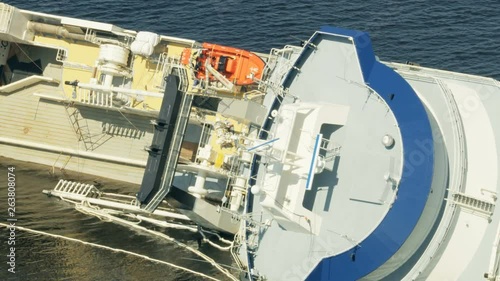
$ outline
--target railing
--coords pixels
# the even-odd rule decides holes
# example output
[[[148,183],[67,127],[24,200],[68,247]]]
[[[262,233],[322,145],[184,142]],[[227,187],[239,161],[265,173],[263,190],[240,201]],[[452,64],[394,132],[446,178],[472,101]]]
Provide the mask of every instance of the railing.
[[[100,43],[97,37],[96,33],[93,29],[89,28],[87,28],[84,37],[86,41],[96,44]]]
[[[93,185],[77,182],[60,179],[56,186],[53,191],[55,191],[63,193],[79,195],[87,197],[88,196],[92,197],[99,196],[100,194],[99,190]]]
[[[209,144],[210,138],[213,130],[213,126],[211,124],[207,123],[202,123],[202,129],[201,131],[199,140],[196,149],[194,162],[196,163],[200,163],[199,157],[200,149],[204,148],[205,146]]]
[[[77,100],[80,102],[91,105],[102,107],[112,107],[113,95],[111,92],[104,92],[94,91],[86,89],[82,89],[80,88],[77,92]]]
[[[441,78],[449,78],[462,81],[469,82],[478,83],[488,85],[495,84],[496,79],[481,76],[450,71],[430,68],[421,66],[409,65],[400,63],[383,61],[384,64],[394,69],[399,72],[400,71],[420,76],[424,75]],[[412,71],[412,69],[416,69],[418,71]]]
[[[178,75],[180,79],[179,90],[185,93],[187,93],[187,92],[189,88],[189,80],[186,68],[180,65],[176,64],[174,65],[172,65],[172,67],[177,75]]]
[[[472,213],[480,216],[484,216],[488,221],[491,221],[491,217],[493,213],[495,205],[493,202],[488,202],[482,199],[477,198],[458,192],[451,195],[452,199],[450,200],[452,203],[460,206],[471,211]]]
[[[163,84],[165,83],[163,79],[168,75],[171,69],[171,64],[168,63],[169,59],[168,58],[167,53],[161,53],[158,58],[156,62],[156,67],[154,77],[155,77],[154,86],[155,84],[158,89],[164,89],[165,85]]]
[[[279,95],[283,95],[284,91],[281,85],[285,76],[290,70],[293,66],[294,62],[293,57],[292,57],[294,53],[301,49],[301,48],[294,46],[286,46],[282,49],[271,49],[268,60],[265,67],[263,72],[265,77],[259,82],[258,89],[265,93],[268,89],[272,89],[275,94]]]
[[[466,179],[467,167],[465,135],[463,126],[458,107],[452,93],[447,86],[440,79],[436,79],[437,84],[440,86],[446,99],[448,100],[450,117],[449,120],[454,123],[454,135],[458,142],[458,146],[455,146],[454,153],[460,161],[455,162],[456,164],[452,167],[452,171],[457,177],[450,179],[450,184],[452,191],[459,192],[463,192]]]
[[[452,198],[452,194],[463,192],[465,188],[467,168],[466,147],[464,130],[458,107],[452,93],[445,83],[439,79],[435,79],[436,83],[440,86],[444,96],[448,102],[448,114],[450,114],[449,122],[452,122],[453,134],[459,145],[455,145],[453,153],[458,160],[454,162],[454,165],[450,167],[450,175],[455,175],[450,177],[449,186],[449,198]],[[444,244],[442,243],[451,232],[452,228],[451,224],[457,215],[457,205],[453,200],[449,200],[441,220],[441,225],[445,225],[445,227],[439,227],[429,245],[427,249],[412,270],[407,274],[415,279],[422,273],[422,269],[426,268]]]
[[[187,92],[189,85],[189,81],[186,68],[180,64],[180,57],[167,56],[166,52],[159,55],[159,57],[156,63],[157,63],[154,76],[155,76],[155,84],[158,89],[165,89],[165,82],[164,78],[170,74],[174,74],[180,77],[179,89],[180,91]],[[160,81],[157,80],[160,79]]]
[[[242,152],[240,155],[233,157],[229,167],[228,182],[225,192],[230,199],[221,206],[230,209],[233,211],[238,210],[240,206],[232,206],[232,204],[240,204],[245,201],[241,198],[245,197],[249,186],[250,171],[250,167],[251,159],[253,158],[251,152]],[[236,200],[234,201],[231,199],[235,196],[241,196],[240,201]]]
[[[488,273],[483,276],[487,279],[491,281],[498,280],[499,275],[500,263],[500,224],[497,230],[494,243],[492,248],[492,252],[490,257],[490,261]]]

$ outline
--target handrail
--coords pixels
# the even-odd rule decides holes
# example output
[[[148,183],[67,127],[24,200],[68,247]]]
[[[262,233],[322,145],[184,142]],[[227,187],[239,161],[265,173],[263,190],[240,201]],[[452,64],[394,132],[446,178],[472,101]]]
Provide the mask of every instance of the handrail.
[[[193,99],[193,95],[187,94],[184,92],[182,96],[182,104],[179,113],[179,117],[174,127],[168,129],[173,129],[174,133],[171,146],[168,153],[167,160],[163,173],[163,177],[160,190],[143,209],[149,212],[153,212],[163,200],[170,190],[176,170],[178,158],[180,154],[182,143],[189,118],[192,103]]]
[[[0,93],[11,93],[18,90],[35,84],[39,82],[45,82],[59,84],[60,82],[59,80],[49,77],[37,75],[33,75],[28,77],[27,77],[17,81],[0,87]]]
[[[382,61],[382,63],[390,67],[395,67],[397,71],[404,71],[408,73],[418,74],[420,75],[419,71],[423,70],[429,73],[440,78],[451,78],[462,81],[479,83],[489,85],[499,83],[494,79],[489,77],[485,77],[477,75],[461,73],[444,70],[439,69],[435,69],[421,66],[411,65],[401,63],[391,62]],[[410,71],[413,69],[418,71]]]
[[[81,87],[78,91],[78,95],[77,97],[78,101],[87,104],[89,104],[102,107],[112,107],[113,105],[113,93],[111,92],[107,92],[93,91],[86,89],[82,89]]]

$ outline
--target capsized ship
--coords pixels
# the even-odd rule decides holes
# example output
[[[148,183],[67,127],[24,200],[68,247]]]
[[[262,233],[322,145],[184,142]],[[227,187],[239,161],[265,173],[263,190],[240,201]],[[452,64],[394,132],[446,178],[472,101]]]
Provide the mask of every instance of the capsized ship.
[[[108,24],[31,12],[0,4],[0,71],[0,156],[49,165],[52,171],[74,171],[141,184],[136,196],[105,194],[89,184],[61,180],[50,193],[66,199],[127,212],[191,222],[205,229],[235,235],[230,248],[244,280],[499,280],[499,215],[496,206],[499,189],[500,87],[495,79],[431,69],[412,64],[381,62],[374,56],[368,33],[325,26],[300,45],[273,49],[268,54],[257,54],[240,49],[151,33],[127,30]]]

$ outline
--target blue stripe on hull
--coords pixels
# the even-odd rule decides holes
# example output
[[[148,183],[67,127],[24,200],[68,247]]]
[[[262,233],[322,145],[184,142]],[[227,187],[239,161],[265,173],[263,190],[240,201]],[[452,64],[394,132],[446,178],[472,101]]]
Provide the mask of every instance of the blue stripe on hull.
[[[356,280],[368,274],[378,268],[394,255],[406,240],[414,228],[424,208],[430,189],[432,181],[434,160],[433,153],[427,154],[416,145],[416,140],[432,140],[432,133],[429,121],[424,107],[414,91],[406,81],[394,71],[376,60],[373,51],[370,38],[367,33],[331,27],[324,27],[314,36],[347,36],[353,38],[365,82],[383,98],[393,112],[401,131],[404,155],[403,174],[399,186],[397,198],[386,216],[376,229],[356,248],[351,249],[336,256],[324,258],[311,273],[307,279],[312,281],[323,280]],[[423,158],[416,166],[410,159],[417,154]],[[355,252],[355,261],[351,258]]]

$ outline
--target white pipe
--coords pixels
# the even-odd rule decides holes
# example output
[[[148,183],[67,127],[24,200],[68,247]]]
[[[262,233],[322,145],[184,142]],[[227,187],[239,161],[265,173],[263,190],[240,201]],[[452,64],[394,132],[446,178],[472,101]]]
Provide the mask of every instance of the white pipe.
[[[52,190],[44,190],[43,193],[58,197],[65,199],[80,201],[86,201],[92,204],[122,210],[126,210],[134,212],[146,213],[149,214],[149,213],[143,210],[138,206],[123,203],[115,202],[103,199],[86,197],[86,196],[78,194],[74,194]],[[157,209],[151,214],[183,220],[191,221],[187,216],[167,211],[159,210]]]
[[[232,195],[231,193],[232,198],[231,203],[230,210],[236,212],[239,208],[241,204],[242,200],[242,194],[240,190],[233,190]]]
[[[42,150],[52,152],[59,154],[61,153],[73,156],[92,159],[129,165],[140,167],[146,167],[146,161],[132,160],[132,159],[113,156],[100,154],[92,152],[78,150],[39,143],[31,142],[29,141],[17,140],[4,137],[0,137],[0,143],[3,143],[15,146],[27,147],[36,150]]]
[[[196,176],[195,186],[189,186],[188,188],[188,192],[189,192],[196,196],[204,196],[208,193],[207,189],[205,189],[206,176],[206,172],[202,170],[199,170],[197,175]]]
[[[61,26],[54,25],[36,22],[30,21],[28,21],[27,25],[27,29],[31,31],[43,33],[47,33],[71,39],[85,41],[85,35],[82,34],[70,33],[65,27]]]
[[[32,75],[32,76],[27,77],[9,84],[2,86],[0,86],[0,92],[5,93],[10,93],[20,89],[23,88],[27,87],[39,82],[58,83],[60,82],[56,80],[56,79],[48,77],[36,75]]]
[[[105,74],[105,76],[104,80],[103,85],[107,87],[112,87],[111,84],[112,86],[113,79],[113,75],[107,74]]]
[[[133,96],[133,95],[137,95],[155,97],[162,98],[163,94],[159,93],[130,89],[125,88],[110,86],[106,86],[93,84],[83,83],[79,82],[81,83],[78,83],[78,87],[91,90],[105,92],[115,92]]]
[[[206,176],[206,172],[202,170],[200,170],[196,176],[195,188],[198,190],[204,190],[205,186]]]
[[[136,218],[142,220],[140,221],[145,221],[156,225],[162,227],[178,229],[187,230],[193,232],[198,232],[198,228],[195,226],[184,225],[172,223],[167,222],[154,219],[140,215],[136,215]],[[186,217],[188,220],[190,219]]]

